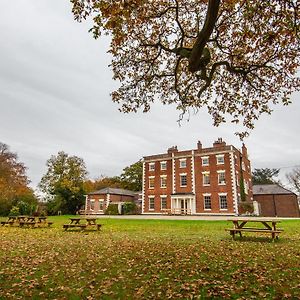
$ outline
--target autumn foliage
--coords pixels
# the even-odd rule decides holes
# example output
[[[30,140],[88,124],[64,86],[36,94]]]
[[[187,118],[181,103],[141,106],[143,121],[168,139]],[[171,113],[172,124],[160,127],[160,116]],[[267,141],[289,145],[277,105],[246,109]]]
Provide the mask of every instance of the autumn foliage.
[[[26,174],[26,169],[25,165],[21,162],[19,162],[17,154],[10,151],[9,147],[5,144],[0,142],[0,214],[7,214],[14,204],[15,206],[19,200],[23,200],[31,202],[35,202],[33,192],[29,186],[29,180]]]
[[[228,1],[212,0],[189,1],[185,0],[171,0],[155,1],[135,0],[131,1],[117,0],[71,0],[75,19],[80,21],[89,17],[93,18],[92,33],[96,39],[103,33],[110,35],[112,39],[109,52],[112,56],[112,67],[115,79],[121,82],[120,88],[112,93],[113,101],[120,103],[122,112],[137,111],[140,107],[146,112],[157,97],[163,104],[174,104],[183,114],[206,106],[216,126],[228,119],[235,123],[241,122],[246,129],[253,129],[254,121],[263,113],[271,113],[272,105],[278,103],[289,104],[292,92],[299,90],[300,82],[296,74],[300,64],[299,37],[299,0],[276,0],[258,1],[232,0]]]

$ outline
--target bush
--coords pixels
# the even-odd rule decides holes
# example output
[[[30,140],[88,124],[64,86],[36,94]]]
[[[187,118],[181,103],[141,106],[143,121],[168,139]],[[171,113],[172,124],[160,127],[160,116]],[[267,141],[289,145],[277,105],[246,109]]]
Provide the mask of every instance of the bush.
[[[109,204],[106,210],[105,209],[105,214],[108,215],[118,215],[119,213],[118,208],[118,204]]]
[[[247,214],[252,214],[254,213],[254,209],[253,202],[240,202],[239,205],[238,210],[239,208],[239,214],[244,214],[249,215]]]
[[[137,207],[135,203],[131,202],[127,202],[123,204],[123,208],[122,210],[123,214],[128,215],[133,214],[137,214]]]
[[[9,213],[9,216],[16,216],[20,215],[20,211],[18,206],[13,206]]]

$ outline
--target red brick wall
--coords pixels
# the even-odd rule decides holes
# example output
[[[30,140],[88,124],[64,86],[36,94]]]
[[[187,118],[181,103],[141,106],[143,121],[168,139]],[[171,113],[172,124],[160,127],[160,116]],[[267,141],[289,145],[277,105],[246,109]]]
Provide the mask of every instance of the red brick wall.
[[[145,164],[145,192],[144,196],[145,198],[145,202],[144,211],[147,212],[154,212],[151,210],[149,211],[149,204],[148,200],[149,196],[155,196],[154,204],[155,206],[155,212],[161,212],[160,208],[161,202],[160,195],[169,195],[167,201],[169,209],[170,207],[170,196],[172,192],[173,179],[172,178],[172,160],[168,160],[162,159],[161,161],[166,161],[167,163],[167,170],[161,170],[160,161],[156,161],[155,162],[155,170],[153,171],[149,171],[149,164],[147,161]],[[163,175],[167,175],[167,187],[165,188],[161,188],[160,183],[160,176]],[[154,189],[149,189],[149,176],[155,176],[155,182]]]
[[[110,194],[109,201],[112,202],[134,202],[134,196],[118,195],[116,195]]]
[[[219,199],[219,193],[227,193],[228,210],[225,212],[234,213],[232,187],[231,173],[230,162],[230,154],[225,152],[224,157],[224,164],[217,165],[216,154],[202,155],[205,156],[209,156],[209,166],[202,166],[202,160],[200,156],[195,157],[195,176],[196,198],[196,212],[199,213],[217,213],[224,212],[226,211],[220,210]],[[211,195],[212,208],[211,211],[204,210],[204,200],[203,193],[210,193]],[[218,175],[217,171],[224,170],[225,172],[225,177],[226,185],[218,185]],[[202,172],[210,172],[210,186],[203,186],[203,176]]]
[[[270,217],[276,217],[274,216],[283,217],[300,217],[299,208],[296,195],[292,194],[291,194],[286,195],[254,195],[254,200],[258,202],[260,205],[261,212],[261,216]]]
[[[94,203],[94,208],[93,212],[102,212],[100,211],[99,210],[99,200],[103,200],[104,207],[103,210],[103,212],[106,208],[106,195],[88,195],[87,198],[87,205],[86,209],[89,210],[90,210],[91,206],[90,205],[90,201],[91,199],[95,200]]]

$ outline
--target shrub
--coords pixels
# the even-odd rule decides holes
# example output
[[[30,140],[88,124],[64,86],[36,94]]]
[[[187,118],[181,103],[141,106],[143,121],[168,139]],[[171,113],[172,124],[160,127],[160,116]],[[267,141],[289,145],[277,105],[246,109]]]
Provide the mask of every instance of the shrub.
[[[118,215],[119,213],[118,208],[118,204],[109,204],[106,210],[105,209],[105,214],[108,215]]]
[[[9,216],[16,216],[20,215],[20,211],[18,206],[13,206],[10,211],[9,214]]]
[[[239,214],[253,214],[254,212],[254,207],[252,202],[240,202],[239,205]]]
[[[127,202],[123,204],[123,208],[122,210],[123,214],[127,215],[132,214],[137,214],[137,207],[135,203],[131,202]]]

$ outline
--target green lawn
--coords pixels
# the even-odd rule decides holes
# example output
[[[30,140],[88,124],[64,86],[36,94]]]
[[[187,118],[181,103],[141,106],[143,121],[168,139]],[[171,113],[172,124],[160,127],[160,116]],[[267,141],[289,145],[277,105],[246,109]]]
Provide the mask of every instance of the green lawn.
[[[53,228],[36,229],[0,227],[0,299],[156,299],[229,299],[300,299],[300,221],[283,221],[280,226],[284,231],[275,243],[268,237],[259,237],[252,234],[242,240],[233,241],[224,229],[232,225],[224,221],[175,221],[102,219],[98,221],[104,225],[102,231],[76,232],[64,232],[61,225],[68,222],[68,217],[49,217],[54,223]]]

